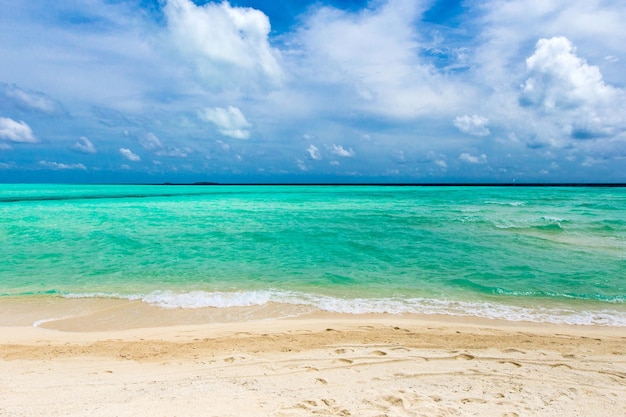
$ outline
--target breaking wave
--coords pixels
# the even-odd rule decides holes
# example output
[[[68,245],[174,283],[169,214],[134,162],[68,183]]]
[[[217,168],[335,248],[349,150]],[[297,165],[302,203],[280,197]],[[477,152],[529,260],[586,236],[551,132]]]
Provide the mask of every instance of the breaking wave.
[[[272,303],[301,306],[328,312],[351,314],[370,314],[374,313],[444,315],[472,317],[513,321],[521,321],[581,325],[626,326],[626,312],[606,309],[598,310],[579,310],[563,308],[552,308],[540,307],[536,308],[515,306],[491,302],[462,301],[422,298],[344,298],[276,290],[260,290],[255,291],[217,292],[196,291],[186,292],[156,291],[145,294],[126,295],[98,293],[73,294],[63,294],[67,298],[114,298],[136,300],[161,308],[172,309],[223,308],[261,306]]]

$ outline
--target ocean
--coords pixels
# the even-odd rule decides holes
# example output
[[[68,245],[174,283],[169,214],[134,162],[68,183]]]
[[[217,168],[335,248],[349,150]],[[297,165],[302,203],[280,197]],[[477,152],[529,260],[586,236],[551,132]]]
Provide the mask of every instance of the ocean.
[[[565,324],[626,326],[626,188],[572,187],[391,186],[300,186],[30,185],[0,184],[0,299],[63,297],[68,298],[110,298],[136,300],[167,309],[222,308],[275,304],[291,311],[319,310],[344,313],[437,314]]]

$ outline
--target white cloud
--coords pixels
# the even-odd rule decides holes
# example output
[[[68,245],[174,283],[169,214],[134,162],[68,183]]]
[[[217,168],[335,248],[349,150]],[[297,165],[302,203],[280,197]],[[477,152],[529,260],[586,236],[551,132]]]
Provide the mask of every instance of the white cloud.
[[[522,99],[526,102],[539,106],[546,111],[551,111],[557,108],[569,109],[584,106],[593,106],[611,101],[617,96],[617,90],[604,82],[602,74],[597,66],[590,65],[583,59],[576,55],[576,49],[566,37],[555,37],[550,39],[541,39],[537,42],[535,52],[526,61],[527,70],[530,76],[522,86]]]
[[[21,143],[34,143],[38,142],[37,138],[34,135],[29,125],[22,121],[16,121],[10,118],[0,117],[0,139],[4,139],[12,142]]]
[[[122,155],[125,158],[130,161],[132,161],[136,162],[141,161],[141,157],[133,153],[130,149],[126,148],[120,148],[119,151]]]
[[[296,162],[297,166],[300,170],[305,172],[308,171],[308,167],[306,165],[303,160],[299,159],[296,159]]]
[[[42,160],[39,164],[47,168],[55,170],[75,170],[73,169],[82,170],[87,170],[86,166],[82,163],[70,164],[61,163]]]
[[[139,138],[139,143],[145,150],[152,151],[163,148],[163,145],[160,140],[156,135],[150,132],[145,135]]]
[[[158,156],[172,157],[179,158],[185,158],[190,154],[191,150],[187,148],[186,149],[174,148],[171,148],[167,149],[162,149],[154,153]]]
[[[198,112],[198,117],[203,120],[215,124],[222,135],[238,139],[249,139],[250,133],[247,129],[251,126],[239,108],[231,106],[227,108],[218,107],[205,109]]]
[[[467,163],[474,164],[483,164],[487,162],[487,156],[484,154],[478,155],[480,156],[475,156],[468,153],[461,153],[459,156],[459,160],[460,160]]]
[[[355,12],[339,10],[331,7],[319,7],[308,15],[302,30],[298,31],[294,44],[299,46],[296,56],[301,59],[295,71],[298,78],[312,84],[308,96],[329,94],[334,98],[321,97],[319,105],[326,106],[331,103],[386,117],[407,118],[453,111],[461,96],[466,93],[460,91],[454,79],[444,76],[419,55],[423,43],[416,24],[427,3],[420,0],[390,0],[371,2],[368,7]]]
[[[315,146],[311,144],[307,149],[307,153],[308,153],[310,158],[314,160],[321,160],[322,158],[318,148]]]
[[[268,38],[270,27],[269,19],[263,12],[249,7],[233,7],[227,0],[220,3],[209,2],[199,7],[189,0],[168,0],[164,8],[170,33],[175,44],[182,54],[194,68],[208,86],[219,89],[229,86],[241,87],[246,84],[268,83],[274,86],[280,82],[284,74],[278,62],[279,52],[270,46]]]
[[[327,147],[330,152],[339,156],[344,157],[352,157],[356,154],[352,148],[346,149],[342,147],[344,146],[334,144],[332,145]]]
[[[97,153],[97,151],[95,147],[91,141],[87,138],[85,136],[81,136],[78,140],[72,147],[71,149],[72,149],[79,152],[89,154],[93,154]]]
[[[447,169],[447,165],[446,161],[442,160],[443,159],[439,159],[433,162],[438,166],[443,169]]]
[[[598,157],[586,156],[581,164],[581,166],[586,167],[593,167],[591,166],[606,164],[607,162],[607,158],[605,157]]]
[[[5,85],[0,84],[0,93],[11,101],[16,106],[24,109],[33,110],[44,113],[52,114],[61,112],[61,105],[43,93],[27,91],[15,85],[3,84]]]
[[[484,93],[481,101],[468,104],[466,108],[489,115],[490,124],[507,130],[530,148],[579,146],[577,139],[592,139],[613,136],[624,130],[626,123],[626,93],[616,86],[623,86],[623,69],[611,57],[622,57],[626,51],[625,44],[619,40],[626,38],[626,3],[611,1],[525,0],[486,0],[475,10],[477,18],[474,23],[481,28],[480,41],[471,57],[474,76],[469,80],[482,88]]]
[[[550,148],[564,179],[573,165],[564,159],[574,154],[579,164],[586,156],[607,158],[606,168],[623,152],[625,116],[623,64],[626,51],[626,2],[595,0],[492,0],[463,2],[463,12],[447,22],[420,21],[424,10],[434,3],[428,0],[373,0],[341,10],[316,2],[294,21],[289,33],[270,32],[268,19],[261,12],[217,0],[164,0],[146,10],[145,2],[93,0],[88,2],[51,2],[44,16],[32,2],[15,2],[0,15],[0,53],[11,65],[0,65],[0,79],[18,83],[20,87],[0,83],[0,115],[30,124],[39,136],[45,134],[46,148],[53,156],[70,150],[89,152],[93,145],[76,139],[84,133],[102,148],[92,135],[107,139],[113,151],[140,146],[141,160],[162,159],[163,171],[231,167],[236,153],[243,156],[240,173],[254,173],[262,166],[269,172],[297,173],[296,157],[310,172],[322,165],[331,173],[333,164],[345,164],[358,148],[359,170],[365,175],[379,175],[399,166],[400,174],[419,176],[447,171],[454,178],[459,168],[469,175],[494,175],[503,166],[520,179],[525,171],[535,175],[547,163],[538,156]],[[0,149],[15,148],[9,155],[21,166],[32,159],[32,149],[14,144],[4,131]],[[72,112],[50,118],[55,102],[56,97]],[[261,140],[243,144],[229,138],[247,139],[253,135]],[[64,22],[68,12],[86,22]],[[110,165],[106,158],[98,158],[99,169]],[[203,153],[211,153],[212,162],[201,161]],[[187,165],[173,159],[188,156]],[[429,148],[435,152],[427,158],[422,157]],[[32,35],[45,29],[46,37]],[[118,132],[132,132],[124,139]]]
[[[12,146],[6,143],[4,143],[0,142],[0,150],[9,150],[13,149]]]
[[[596,66],[588,64],[586,60],[576,55],[576,49],[566,37],[555,37],[548,39],[541,39],[537,42],[535,51],[526,61],[529,77],[521,87],[521,103],[547,116],[554,116],[554,124],[560,127],[562,133],[575,139],[586,139],[605,136],[611,136],[626,128],[626,116],[624,115],[626,96],[624,91],[605,83],[600,69]]]
[[[487,126],[488,122],[489,122],[487,118],[481,116],[475,115],[469,116],[468,114],[463,116],[457,116],[454,121],[454,125],[462,132],[470,135],[477,136],[486,136],[490,135],[490,131]]]
[[[57,110],[52,114],[63,114],[64,110],[57,100],[71,108],[73,115],[85,115],[84,105],[110,106],[118,109],[135,110],[146,109],[149,93],[163,97],[163,92],[181,87],[180,79],[174,75],[176,64],[164,46],[162,28],[153,21],[146,10],[142,10],[137,1],[123,1],[92,0],[85,2],[54,1],[46,4],[45,13],[35,3],[25,2],[14,3],[10,7],[3,7],[0,24],[3,29],[0,41],[0,54],[5,62],[11,62],[11,68],[0,70],[0,80],[13,80],[20,85],[21,90],[13,100],[23,108],[50,114],[54,104]],[[33,91],[46,91],[44,95]]]

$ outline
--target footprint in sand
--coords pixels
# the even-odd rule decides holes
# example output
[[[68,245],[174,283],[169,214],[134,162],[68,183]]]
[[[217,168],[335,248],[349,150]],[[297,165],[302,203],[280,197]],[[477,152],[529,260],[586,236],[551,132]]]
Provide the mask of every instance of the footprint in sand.
[[[349,410],[338,405],[336,401],[332,399],[322,399],[318,402],[313,400],[306,400],[300,403],[296,404],[293,408],[304,410],[315,415],[325,415],[348,416],[352,415]]]
[[[504,353],[516,353],[527,354],[524,351],[512,348],[508,348],[503,350]]]
[[[316,378],[316,382],[318,382],[322,384],[323,385],[327,385],[328,383],[328,381],[323,378]]]
[[[522,365],[516,362],[512,361],[499,361],[500,364],[511,364],[518,368],[522,367]]]
[[[385,356],[388,354],[385,352],[380,350],[376,350],[370,353],[374,354],[372,355],[381,356]]]
[[[392,406],[404,408],[404,403],[402,399],[402,398],[390,395],[382,398],[383,400]]]
[[[399,331],[410,332],[408,329],[404,329],[399,327],[393,327],[394,330]]]
[[[562,363],[558,363],[550,365],[551,368],[564,367],[570,369],[572,369],[572,367],[566,364]]]
[[[463,354],[456,355],[454,358],[454,359],[459,360],[474,360],[475,358],[475,356],[465,353],[461,353]]]
[[[461,401],[463,404],[474,403],[478,403],[483,404],[487,402],[487,401],[481,398],[465,398],[461,399]]]
[[[403,391],[397,391],[399,392],[379,397],[378,401],[374,404],[377,408],[392,415],[407,415],[406,411],[415,410],[418,404],[421,400],[415,395],[410,396]]]

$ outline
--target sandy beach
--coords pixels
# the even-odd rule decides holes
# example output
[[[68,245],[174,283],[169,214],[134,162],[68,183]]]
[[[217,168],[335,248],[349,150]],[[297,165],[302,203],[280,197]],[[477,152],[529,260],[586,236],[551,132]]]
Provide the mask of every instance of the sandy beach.
[[[383,315],[343,315],[311,312],[290,318],[275,317],[277,308],[169,310],[121,300],[81,300],[35,299],[31,300],[4,300],[0,306],[0,415],[5,416],[325,416],[604,416],[626,415],[626,330],[616,327],[549,325],[435,316]]]

